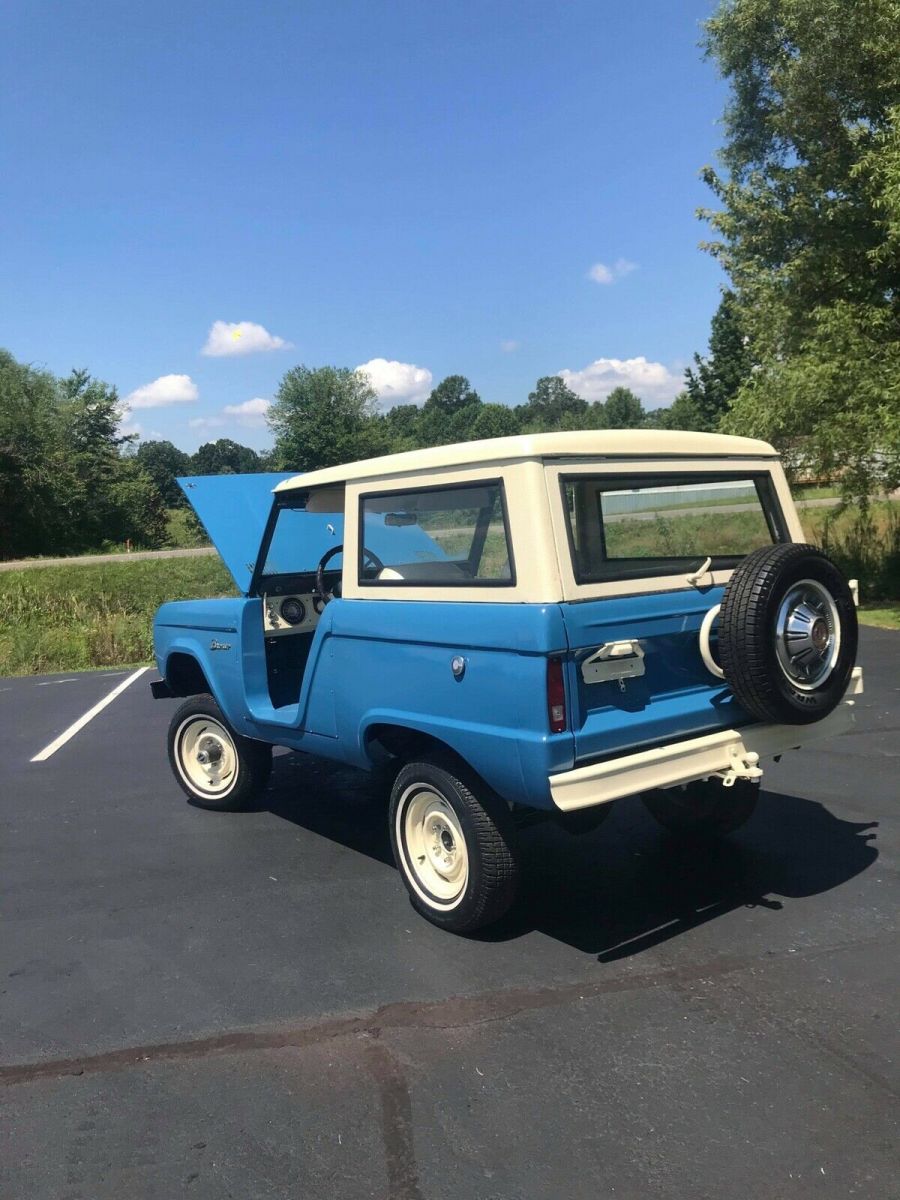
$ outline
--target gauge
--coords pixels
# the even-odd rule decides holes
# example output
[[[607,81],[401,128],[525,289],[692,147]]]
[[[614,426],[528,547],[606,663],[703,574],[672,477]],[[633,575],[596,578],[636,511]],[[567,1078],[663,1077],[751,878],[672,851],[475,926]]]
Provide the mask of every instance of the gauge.
[[[280,608],[280,616],[290,625],[297,625],[302,623],[306,615],[305,606],[300,600],[294,597],[289,597],[282,602]]]

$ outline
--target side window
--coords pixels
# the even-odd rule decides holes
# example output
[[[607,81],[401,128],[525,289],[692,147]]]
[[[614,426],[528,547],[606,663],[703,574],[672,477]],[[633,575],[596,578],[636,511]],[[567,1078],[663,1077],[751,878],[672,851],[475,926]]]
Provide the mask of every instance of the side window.
[[[359,560],[359,584],[369,586],[508,586],[515,583],[502,481],[489,482],[362,496],[360,524],[362,535]]]

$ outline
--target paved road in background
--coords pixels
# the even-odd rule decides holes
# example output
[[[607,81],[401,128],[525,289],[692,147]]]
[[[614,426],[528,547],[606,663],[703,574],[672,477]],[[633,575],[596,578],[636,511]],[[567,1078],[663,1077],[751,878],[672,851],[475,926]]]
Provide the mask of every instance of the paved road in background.
[[[218,553],[213,546],[162,550],[122,552],[109,554],[95,554],[57,558],[26,559],[0,562],[0,572],[32,568],[67,566],[79,566],[115,562],[122,563],[153,559],[179,558],[214,555]]]
[[[414,916],[390,862],[384,798],[367,778],[289,753],[279,754],[264,809],[241,815],[214,815],[188,806],[170,775],[163,742],[173,703],[150,699],[146,672],[44,763],[29,760],[128,676],[118,673],[1,680],[0,847],[3,880],[2,1087],[6,1139],[0,1194],[19,1200],[170,1200],[174,1197],[435,1200],[596,1200],[602,1198],[748,1200],[897,1197],[898,767],[900,752],[900,634],[866,629],[861,647],[867,682],[854,733],[771,766],[758,814],[716,850],[687,851],[657,828],[638,802],[621,802],[601,829],[579,840],[546,825],[527,832],[527,896],[507,924],[482,938],[453,938]]]

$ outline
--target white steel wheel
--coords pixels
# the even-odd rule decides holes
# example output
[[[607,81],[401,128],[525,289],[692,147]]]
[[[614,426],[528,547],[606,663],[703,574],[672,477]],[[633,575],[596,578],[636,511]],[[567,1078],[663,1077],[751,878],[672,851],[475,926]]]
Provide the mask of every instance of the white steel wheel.
[[[463,897],[469,877],[469,855],[465,836],[458,817],[448,801],[426,784],[412,784],[402,795],[396,813],[397,839],[404,850],[404,865],[409,881],[425,902],[447,910],[457,907]]]
[[[436,926],[457,933],[467,933],[496,921],[505,914],[515,900],[518,878],[514,827],[508,806],[460,761],[436,750],[433,758],[410,762],[401,768],[394,781],[390,805],[390,832],[395,861],[414,908]]]
[[[175,734],[175,757],[177,767],[187,785],[203,798],[223,798],[235,787],[238,775],[238,755],[232,736],[222,723],[207,715],[196,715],[185,718]]]
[[[231,729],[214,698],[207,694],[187,699],[176,711],[170,723],[168,737],[169,761],[176,779],[194,805],[220,811],[237,811],[253,807],[257,795],[264,789],[271,770],[271,746],[239,735]]]

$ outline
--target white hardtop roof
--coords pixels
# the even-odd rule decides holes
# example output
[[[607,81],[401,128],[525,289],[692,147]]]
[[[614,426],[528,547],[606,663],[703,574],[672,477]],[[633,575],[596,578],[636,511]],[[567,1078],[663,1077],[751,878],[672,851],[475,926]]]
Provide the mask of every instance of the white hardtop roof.
[[[305,490],[352,481],[371,480],[426,471],[528,460],[563,458],[633,459],[718,457],[765,458],[777,457],[777,452],[768,444],[759,440],[720,434],[645,429],[641,430],[596,430],[530,434],[453,444],[392,454],[296,475],[278,484],[274,491]]]

